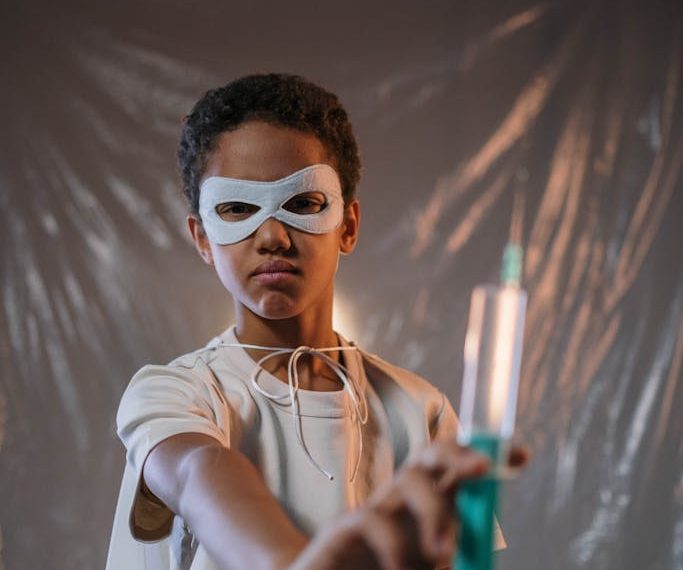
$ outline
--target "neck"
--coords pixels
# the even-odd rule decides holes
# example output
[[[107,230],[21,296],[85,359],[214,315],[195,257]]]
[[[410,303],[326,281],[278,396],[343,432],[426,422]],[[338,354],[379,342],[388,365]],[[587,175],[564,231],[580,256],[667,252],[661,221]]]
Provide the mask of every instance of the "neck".
[[[313,311],[304,312],[292,318],[275,320],[263,318],[243,306],[236,306],[236,322],[235,335],[240,343],[271,347],[280,347],[295,348],[302,345],[317,348],[337,346],[341,343],[332,327],[332,300],[324,307],[318,307]],[[299,368],[302,388],[322,390],[339,389],[338,379],[322,359],[305,356],[301,359]],[[290,356],[285,354],[278,357],[274,357],[264,362],[263,367],[281,380],[287,381],[286,365]],[[263,350],[244,348],[255,361],[269,353]],[[340,351],[326,353],[333,360],[340,362]]]
[[[293,348],[303,345],[319,348],[338,345],[338,340],[332,326],[331,310],[329,315],[318,315],[305,317],[302,315],[288,319],[271,320],[263,318],[246,309],[241,312],[237,312],[235,333],[242,343],[276,347],[286,347]]]

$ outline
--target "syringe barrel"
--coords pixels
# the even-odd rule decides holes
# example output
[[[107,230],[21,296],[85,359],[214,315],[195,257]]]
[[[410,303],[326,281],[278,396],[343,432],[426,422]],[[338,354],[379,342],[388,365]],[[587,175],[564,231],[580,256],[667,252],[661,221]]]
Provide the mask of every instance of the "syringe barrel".
[[[472,293],[464,356],[465,365],[460,408],[460,424],[458,439],[461,444],[468,445],[474,437],[485,435],[509,441],[514,431],[519,375],[520,371],[527,297],[525,290],[512,286],[482,285],[475,288]]]

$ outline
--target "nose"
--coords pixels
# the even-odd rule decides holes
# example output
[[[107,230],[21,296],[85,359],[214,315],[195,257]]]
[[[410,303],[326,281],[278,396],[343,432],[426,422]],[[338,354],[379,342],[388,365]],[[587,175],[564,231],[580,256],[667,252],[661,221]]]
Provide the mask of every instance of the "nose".
[[[283,223],[273,217],[267,219],[256,229],[254,237],[256,246],[259,251],[276,251],[281,250],[286,251],[290,249],[292,245],[291,239],[287,227]]]

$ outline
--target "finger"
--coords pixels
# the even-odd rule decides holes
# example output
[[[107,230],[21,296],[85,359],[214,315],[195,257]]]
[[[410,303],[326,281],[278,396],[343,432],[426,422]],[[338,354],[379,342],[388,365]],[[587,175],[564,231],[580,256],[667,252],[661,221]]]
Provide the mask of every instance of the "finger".
[[[438,484],[437,491],[442,492],[449,492],[453,490],[458,481],[483,475],[488,470],[489,460],[484,456],[469,448],[461,446],[454,441],[443,441],[434,443],[422,448],[407,460],[399,473],[415,467],[426,470]],[[395,512],[404,506],[404,497],[402,492],[392,480],[387,482],[374,492],[369,500],[371,504],[382,504],[385,511],[390,512]],[[444,474],[447,474],[443,482]]]
[[[477,468],[473,465],[483,458],[486,461],[485,457],[476,451],[468,447],[461,446],[456,441],[443,441],[434,443],[423,449],[422,453],[416,456],[416,462],[428,469],[433,473],[438,473],[449,469],[456,465],[460,465],[461,469],[464,469],[463,476],[468,476],[469,469],[474,469],[475,473],[471,476],[476,476]]]
[[[436,568],[440,569],[445,567],[449,568],[456,548],[456,542],[460,532],[460,525],[457,519],[453,518],[451,526],[443,533],[440,539],[441,547],[441,553],[436,562]]]
[[[401,490],[406,509],[417,522],[420,537],[421,551],[425,557],[434,560],[444,554],[444,545],[448,543],[443,538],[449,531],[453,523],[452,506],[447,495],[439,492],[436,488],[434,480],[427,470],[416,466],[402,470],[397,480],[398,486]]]
[[[448,445],[441,445],[425,454],[423,459],[427,465],[431,465],[434,472],[436,472],[437,488],[440,492],[452,492],[460,481],[480,477],[488,471],[491,462],[487,457],[471,449],[452,443]]]

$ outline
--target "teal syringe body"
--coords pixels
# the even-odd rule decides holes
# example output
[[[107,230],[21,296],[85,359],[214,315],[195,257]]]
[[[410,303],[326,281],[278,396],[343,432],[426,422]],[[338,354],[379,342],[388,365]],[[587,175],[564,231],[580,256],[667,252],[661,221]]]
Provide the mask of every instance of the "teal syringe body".
[[[453,566],[459,570],[492,570],[495,566],[495,513],[498,507],[500,484],[495,475],[495,469],[492,477],[486,476],[480,479],[467,482],[461,485],[455,500],[455,505],[460,521],[460,536],[458,542],[458,549],[454,557]],[[469,446],[489,458],[492,466],[497,465],[501,452],[501,440],[497,436],[486,434],[475,434],[470,439]]]

